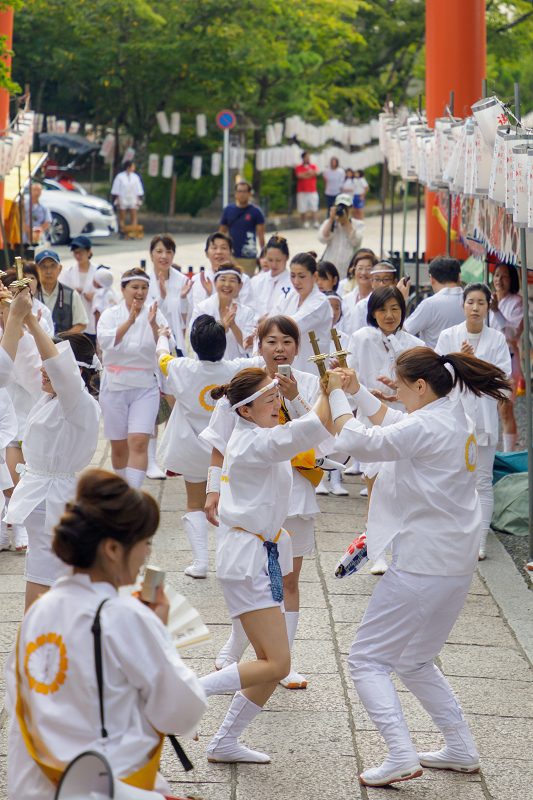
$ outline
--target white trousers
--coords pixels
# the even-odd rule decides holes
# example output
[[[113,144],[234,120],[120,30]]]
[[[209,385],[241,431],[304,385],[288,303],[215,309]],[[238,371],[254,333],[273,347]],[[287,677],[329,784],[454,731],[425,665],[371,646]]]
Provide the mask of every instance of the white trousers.
[[[493,468],[496,446],[488,445],[484,446],[478,446],[478,453],[476,469],[476,488],[480,499],[482,514],[482,526],[483,530],[487,530],[490,526],[493,512],[494,499],[493,482]]]
[[[406,728],[400,701],[391,678],[391,672],[395,672],[407,689],[415,695],[440,730],[464,720],[460,706],[450,686],[433,661],[443,646],[466,600],[472,576],[441,576],[413,574],[398,570],[393,562],[375,589],[353,643],[348,660],[351,675],[360,698],[371,719],[383,735],[387,744],[390,732],[395,728]]]

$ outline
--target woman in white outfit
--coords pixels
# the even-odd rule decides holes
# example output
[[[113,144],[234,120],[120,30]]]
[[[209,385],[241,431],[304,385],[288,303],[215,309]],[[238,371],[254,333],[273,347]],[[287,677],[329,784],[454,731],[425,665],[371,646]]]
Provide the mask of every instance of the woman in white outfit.
[[[309,338],[310,330],[315,333],[321,352],[325,353],[329,351],[330,334],[333,315],[329,302],[317,285],[317,263],[315,254],[309,253],[299,253],[291,260],[290,273],[293,288],[285,297],[280,299],[274,308],[270,311],[269,316],[276,316],[281,315],[290,317],[298,326],[301,338],[299,351],[294,364],[296,369],[316,375],[316,367],[314,363],[307,360],[314,354]]]
[[[481,283],[469,283],[463,293],[464,301],[465,322],[441,332],[435,349],[437,353],[460,352],[474,356],[501,369],[510,381],[512,375],[511,359],[505,336],[499,331],[484,324],[488,314],[491,300],[491,293],[487,286]],[[498,437],[498,406],[497,401],[487,396],[477,397],[470,392],[461,392],[459,397],[466,413],[475,424],[478,453],[476,472],[476,487],[480,498],[482,513],[482,533],[479,552],[479,560],[485,559],[486,543],[493,512],[494,496],[492,483],[494,458]]]
[[[367,325],[354,333],[350,338],[348,349],[351,353],[347,358],[347,365],[355,370],[361,383],[370,391],[376,392],[381,399],[393,408],[405,411],[403,405],[396,400],[392,390],[379,380],[382,377],[392,380],[395,361],[399,354],[410,348],[425,345],[422,340],[402,330],[406,312],[406,304],[403,296],[397,287],[387,286],[375,290],[370,296],[368,307]],[[374,481],[379,469],[379,464],[363,464],[359,466],[363,472],[369,499]],[[371,570],[372,574],[382,574],[388,569],[384,552],[376,558]],[[372,425],[359,408],[356,417],[368,427]]]
[[[256,306],[259,316],[259,321],[263,320],[281,300],[285,298],[292,288],[292,284],[287,264],[289,257],[289,250],[287,240],[283,237],[276,234],[269,239],[265,248],[265,262],[269,271],[263,282],[257,287],[253,284],[256,300]]]
[[[13,525],[25,524],[28,533],[29,543],[25,566],[26,586],[26,610],[40,594],[47,591],[54,581],[66,572],[66,567],[54,554],[51,547],[53,530],[63,511],[65,503],[74,495],[77,480],[76,473],[86,468],[93,457],[98,443],[100,412],[98,403],[91,393],[99,364],[94,347],[88,338],[81,334],[62,334],[55,343],[46,334],[31,311],[23,318],[18,319],[20,335],[23,323],[34,338],[42,360],[42,395],[29,414],[23,438],[22,453],[25,463],[22,467],[21,477],[10,500],[6,522]],[[14,361],[17,342],[9,343],[8,353]],[[27,289],[27,303],[31,309],[31,297]]]
[[[18,640],[10,655],[6,669],[7,703],[11,717],[8,747],[8,787],[10,800],[53,800],[56,796],[56,785],[68,763],[82,752],[94,750],[107,758],[115,778],[142,789],[170,795],[170,787],[158,772],[164,733],[189,734],[194,731],[208,703],[198,678],[181,660],[166,631],[169,606],[162,587],[158,587],[154,604],[146,604],[131,596],[118,596],[119,587],[133,584],[151,551],[151,541],[160,520],[156,501],[151,496],[130,487],[121,477],[95,469],[84,473],[54,532],[53,549],[71,575],[56,582],[49,593],[34,603],[21,624]],[[95,659],[97,645],[93,626],[99,611],[103,683],[102,718]]]
[[[78,292],[83,306],[87,314],[88,320],[84,333],[96,344],[96,334],[95,321],[92,311],[92,302],[95,291],[93,282],[97,267],[91,262],[92,252],[92,244],[89,238],[82,235],[72,240],[70,247],[76,263],[60,273],[60,282]]]
[[[227,382],[238,372],[250,364],[262,363],[262,359],[251,360],[245,357],[233,360],[224,359],[226,348],[226,334],[223,326],[212,317],[204,314],[197,318],[192,327],[190,337],[191,345],[198,359],[184,358],[172,358],[169,353],[168,340],[162,330],[157,347],[159,364],[175,400],[175,404],[163,436],[159,451],[165,469],[184,477],[187,499],[186,514],[182,517],[195,562],[185,569],[185,574],[193,578],[205,578],[208,570],[207,521],[204,510],[206,495],[206,484],[211,454],[211,449],[199,436],[208,425],[215,403],[210,394],[211,389],[223,382]]]
[[[380,786],[422,775],[422,766],[470,773],[479,771],[479,758],[465,718],[449,684],[434,662],[464,604],[477,565],[481,527],[481,512],[475,474],[477,451],[474,426],[460,403],[451,401],[450,394],[456,384],[474,393],[504,400],[509,386],[503,371],[471,356],[457,353],[440,356],[428,348],[416,347],[398,355],[394,371],[398,397],[407,410],[407,414],[390,409],[360,385],[356,373],[336,372],[328,385],[332,415],[339,435],[338,445],[362,461],[381,464],[370,502],[367,529],[368,555],[374,558],[393,542],[393,563],[374,591],[348,657],[351,676],[364,707],[385,740],[389,753],[381,767],[364,770],[359,779],[365,785]],[[421,703],[445,738],[445,747],[438,752],[418,753],[413,746],[391,675],[392,670]],[[341,380],[373,427],[367,428],[354,418],[341,385]]]
[[[290,653],[286,625],[283,615],[283,576],[293,570],[291,538],[282,527],[290,508],[292,481],[291,459],[331,438],[325,427],[329,416],[326,396],[322,393],[312,411],[298,419],[279,426],[281,403],[275,381],[258,368],[249,368],[238,373],[229,384],[212,391],[213,398],[227,397],[238,420],[228,444],[221,476],[219,513],[221,521],[229,528],[217,544],[217,573],[231,617],[239,617],[256,653],[257,661],[231,665],[200,679],[208,695],[237,691],[222,726],[208,747],[208,760],[219,762],[243,761],[261,763],[271,761],[268,755],[248,749],[237,741],[246,726],[257,716],[277,685],[290,672]]]
[[[104,372],[100,393],[100,403],[104,420],[104,436],[111,441],[111,458],[114,471],[136,488],[140,488],[145,477],[148,461],[147,453],[149,440],[153,435],[160,402],[160,393],[157,375],[156,345],[160,326],[168,327],[166,319],[158,309],[156,301],[150,307],[146,302],[149,291],[150,278],[141,268],[135,268],[124,273],[121,280],[123,302],[103,312],[97,325],[97,337],[102,353]]]
[[[502,421],[503,431],[502,439],[504,452],[511,452],[515,449],[517,438],[517,427],[514,415],[514,403],[517,393],[519,380],[521,376],[520,359],[520,340],[523,329],[523,301],[520,293],[520,283],[516,266],[501,263],[497,265],[493,277],[494,291],[492,295],[489,317],[489,326],[501,331],[507,340],[511,356],[513,390],[510,403],[500,405],[499,410]]]

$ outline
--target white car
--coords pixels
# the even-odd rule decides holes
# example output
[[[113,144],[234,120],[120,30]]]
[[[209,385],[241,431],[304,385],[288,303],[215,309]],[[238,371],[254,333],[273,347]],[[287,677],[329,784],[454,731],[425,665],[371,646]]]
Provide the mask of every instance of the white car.
[[[80,184],[75,183],[76,191],[68,190],[57,181],[52,179],[44,179],[41,184],[43,189],[39,202],[52,213],[52,222],[45,235],[47,240],[54,245],[66,244],[81,233],[92,238],[107,236],[118,231],[118,222],[113,206],[107,201],[97,196],[89,194]]]

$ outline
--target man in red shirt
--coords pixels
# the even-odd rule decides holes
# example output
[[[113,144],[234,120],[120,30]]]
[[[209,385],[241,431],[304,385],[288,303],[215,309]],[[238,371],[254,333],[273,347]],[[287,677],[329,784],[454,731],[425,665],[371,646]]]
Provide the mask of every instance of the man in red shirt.
[[[313,218],[313,227],[319,228],[318,218],[319,198],[317,190],[317,182],[318,170],[315,164],[310,163],[310,154],[307,150],[302,155],[302,164],[295,168],[295,173],[297,181],[297,209],[301,216],[303,227],[310,228],[310,223],[307,219],[308,214],[312,212]]]

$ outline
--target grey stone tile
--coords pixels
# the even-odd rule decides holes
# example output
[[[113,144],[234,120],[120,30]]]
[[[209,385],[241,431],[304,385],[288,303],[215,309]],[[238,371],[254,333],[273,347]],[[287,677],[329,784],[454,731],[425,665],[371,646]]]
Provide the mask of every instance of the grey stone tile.
[[[529,664],[522,654],[515,649],[509,649],[505,647],[495,647],[446,644],[440,654],[440,659],[443,671],[447,675],[509,679],[532,682],[533,678],[533,673]]]

